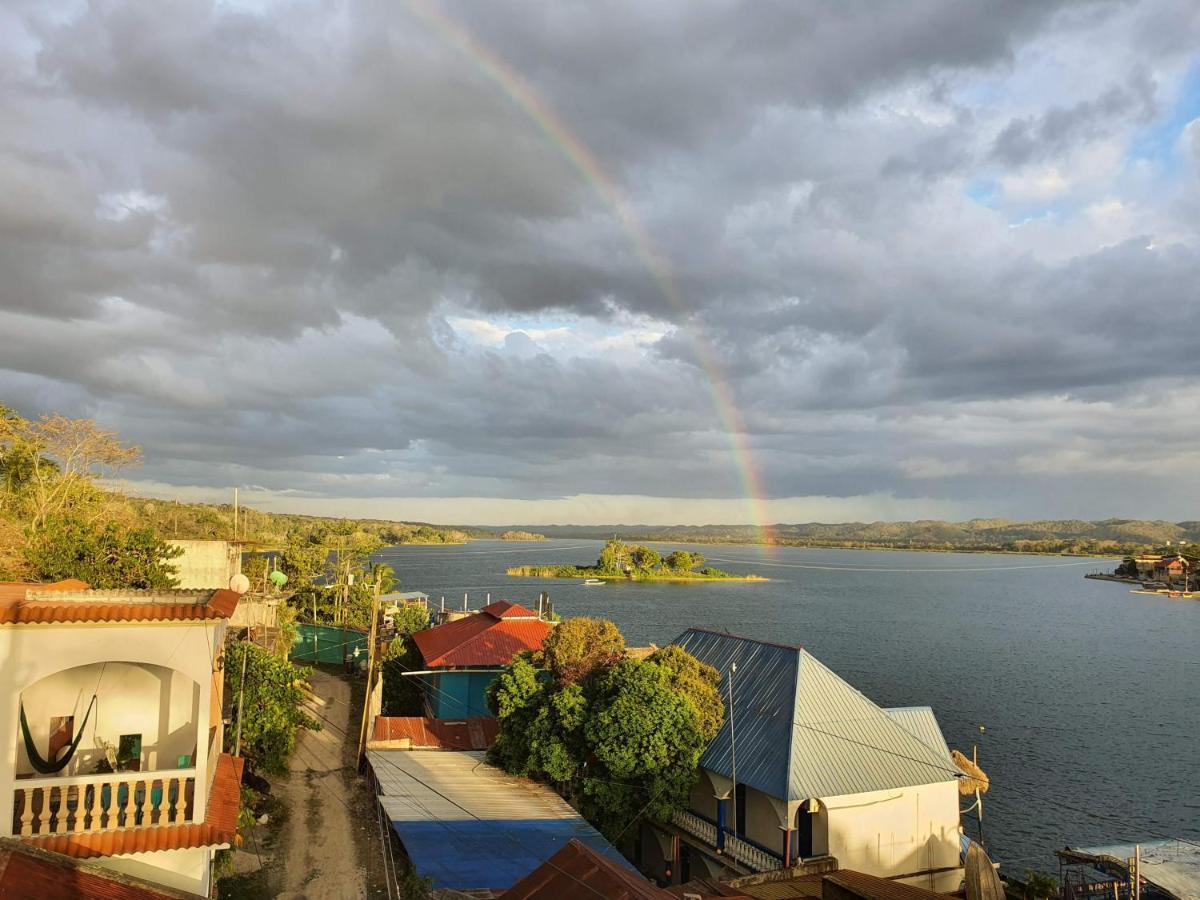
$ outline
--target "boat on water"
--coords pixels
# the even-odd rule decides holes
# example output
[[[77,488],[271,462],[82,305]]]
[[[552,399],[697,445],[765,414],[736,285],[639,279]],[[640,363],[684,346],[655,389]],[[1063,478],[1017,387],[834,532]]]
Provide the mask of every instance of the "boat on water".
[[[602,586],[606,584],[605,580],[593,578],[588,578],[583,583],[584,586]]]

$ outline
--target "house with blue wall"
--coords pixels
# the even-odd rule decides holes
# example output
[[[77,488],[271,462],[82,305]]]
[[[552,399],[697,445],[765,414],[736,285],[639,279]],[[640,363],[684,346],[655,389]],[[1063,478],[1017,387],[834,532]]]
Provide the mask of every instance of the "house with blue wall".
[[[476,613],[414,634],[413,640],[422,656],[423,670],[420,674],[429,713],[434,719],[460,719],[491,715],[486,702],[486,692],[489,685],[517,653],[540,649],[553,624],[542,619],[535,611],[507,601],[500,601],[484,607]]]

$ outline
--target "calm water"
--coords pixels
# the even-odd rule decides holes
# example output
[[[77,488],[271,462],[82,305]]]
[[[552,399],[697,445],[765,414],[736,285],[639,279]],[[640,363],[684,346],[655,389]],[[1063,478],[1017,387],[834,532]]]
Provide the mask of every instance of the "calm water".
[[[396,547],[376,556],[394,567],[405,590],[421,590],[461,607],[464,591],[476,609],[486,595],[534,604],[540,590],[548,590],[560,615],[601,615],[617,622],[630,644],[667,643],[690,625],[715,628],[761,639],[802,645],[882,706],[932,705],[949,743],[969,754],[975,742],[993,787],[985,799],[985,834],[991,855],[1014,869],[1054,866],[1053,848],[1174,836],[1200,841],[1200,602],[1131,595],[1125,585],[1083,580],[1084,572],[1110,567],[1105,561],[995,555],[779,549],[768,555],[760,547],[716,546],[694,547],[725,570],[769,576],[772,582],[748,584],[614,584],[589,589],[574,581],[507,578],[503,569],[523,562],[594,562],[602,542],[561,540],[532,544],[479,541],[460,547]]]

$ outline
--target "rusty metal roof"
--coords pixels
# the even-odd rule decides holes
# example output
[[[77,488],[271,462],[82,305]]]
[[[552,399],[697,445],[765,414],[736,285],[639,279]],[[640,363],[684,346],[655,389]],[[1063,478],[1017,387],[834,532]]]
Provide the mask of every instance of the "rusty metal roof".
[[[693,628],[674,642],[722,674],[721,695],[728,698],[731,665],[737,665],[733,678],[733,714],[705,752],[700,765],[727,778],[733,774],[729,721],[732,717],[737,766],[737,780],[776,798],[802,801],[957,780],[945,754],[934,750],[802,648],[770,643]]]
[[[495,741],[499,728],[498,720],[490,717],[473,717],[462,720],[443,720],[426,717],[395,717],[377,716],[374,722],[373,737],[369,747],[373,749],[427,749],[480,750],[487,749]],[[377,745],[394,743],[401,746],[385,747]]]
[[[849,869],[842,869],[825,875],[823,880],[842,888],[843,890],[866,900],[946,900],[947,895],[923,888]]]
[[[426,666],[430,668],[507,665],[517,653],[539,649],[553,626],[537,618],[536,613],[502,601],[486,607],[478,613],[428,629],[414,633],[413,638]],[[512,610],[522,611],[514,619]],[[503,607],[494,613],[489,611],[496,607]]]
[[[66,587],[67,581],[54,585],[20,585],[25,589],[19,592],[8,584],[9,591],[0,592],[0,625],[106,622],[202,621],[230,618],[237,606],[241,595],[231,590],[170,590],[150,591],[128,590],[90,590],[77,588],[78,582]]]
[[[237,821],[240,805],[240,785],[244,760],[224,753],[219,756],[204,822],[179,825],[162,825],[64,835],[48,835],[22,839],[29,845],[75,858],[83,859],[124,854],[202,847],[219,847],[233,844],[236,839]]]
[[[639,874],[615,863],[573,838],[545,862],[500,895],[500,900],[559,900],[563,898],[583,895],[598,896],[611,900],[672,900],[672,895],[652,884]]]

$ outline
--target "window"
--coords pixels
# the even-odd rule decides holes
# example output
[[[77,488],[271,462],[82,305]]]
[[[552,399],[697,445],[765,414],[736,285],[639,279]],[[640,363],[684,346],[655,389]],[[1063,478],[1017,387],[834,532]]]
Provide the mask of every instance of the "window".
[[[57,761],[60,752],[71,744],[74,736],[73,729],[74,716],[60,716],[50,718],[48,757],[49,761]]]
[[[142,734],[137,734],[120,735],[117,754],[119,767],[128,771],[141,771]]]

